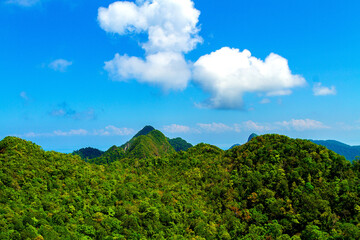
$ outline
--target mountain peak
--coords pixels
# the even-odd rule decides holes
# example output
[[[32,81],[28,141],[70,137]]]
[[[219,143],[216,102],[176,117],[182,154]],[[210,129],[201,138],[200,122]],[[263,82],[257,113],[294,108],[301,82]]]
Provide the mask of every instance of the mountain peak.
[[[146,135],[152,131],[156,129],[155,128],[149,125],[146,126],[136,134],[133,138],[135,138],[142,135]]]
[[[248,142],[255,137],[259,136],[258,135],[254,133],[253,133],[249,136],[248,141]]]

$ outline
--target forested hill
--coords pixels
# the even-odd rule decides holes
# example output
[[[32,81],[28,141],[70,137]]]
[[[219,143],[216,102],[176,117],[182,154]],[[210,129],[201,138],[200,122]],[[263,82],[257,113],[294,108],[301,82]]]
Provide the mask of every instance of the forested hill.
[[[92,159],[98,157],[100,157],[104,152],[98,149],[90,147],[85,147],[87,148],[82,148],[73,152],[72,154],[74,155],[78,155],[83,159]]]
[[[158,157],[163,156],[174,153],[176,151],[186,150],[193,146],[181,138],[169,139],[161,132],[157,130],[150,126],[146,126],[141,130],[132,138],[127,142],[119,147],[115,145],[99,156],[95,158],[89,159],[83,159],[89,162],[98,164],[102,164],[109,163],[120,160],[124,158],[141,158]]]
[[[144,158],[159,157],[174,153],[176,153],[174,149],[170,144],[164,134],[159,131],[154,129],[149,132],[151,126],[147,126],[137,134],[130,140],[126,143],[119,147],[113,146],[97,158],[86,160],[91,163],[102,164],[110,163],[116,161],[126,158],[133,158],[137,159]]]
[[[146,158],[125,157],[110,164],[98,165],[85,162],[79,156],[44,151],[38,146],[30,142],[14,137],[7,137],[0,142],[0,239],[267,239],[360,239],[360,179],[360,164],[358,160],[351,162],[339,155],[323,147],[306,140],[293,139],[278,135],[262,135],[245,144],[226,151],[207,144],[199,144],[185,151],[175,152],[160,156],[153,155]]]
[[[192,147],[193,147],[193,145],[189,143],[185,140],[179,137],[176,137],[178,138],[168,139],[168,141],[170,144],[174,149],[174,150],[178,152],[179,151],[185,151]]]

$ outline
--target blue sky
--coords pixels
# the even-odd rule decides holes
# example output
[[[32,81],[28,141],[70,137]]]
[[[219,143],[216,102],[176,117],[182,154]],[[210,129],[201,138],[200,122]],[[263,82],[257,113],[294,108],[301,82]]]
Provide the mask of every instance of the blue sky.
[[[104,150],[113,145],[121,145],[145,125],[152,125],[170,137],[180,136],[192,143],[207,142],[225,149],[236,143],[244,143],[250,133],[277,133],[296,138],[334,139],[353,145],[360,145],[360,58],[360,14],[360,3],[354,0],[342,1],[267,1],[263,0],[247,1],[164,0],[112,1],[28,0],[5,0],[0,3],[0,82],[0,138],[10,135],[15,135],[39,144],[45,149],[67,152],[86,146],[97,147]]]

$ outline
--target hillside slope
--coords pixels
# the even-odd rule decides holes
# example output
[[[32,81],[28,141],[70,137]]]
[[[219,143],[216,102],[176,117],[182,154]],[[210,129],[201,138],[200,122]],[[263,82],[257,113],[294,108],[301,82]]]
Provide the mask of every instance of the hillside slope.
[[[132,158],[144,158],[154,156],[164,156],[167,154],[175,153],[174,148],[170,144],[164,134],[157,130],[153,130],[145,135],[141,135],[130,140],[128,144],[125,149],[126,157]]]
[[[278,135],[262,135],[245,144],[226,151],[207,144],[199,144],[187,150],[159,157],[155,155],[144,158],[127,157],[106,165],[91,164],[81,160],[79,156],[43,151],[39,146],[19,138],[7,137],[0,142],[0,239],[177,239],[360,239],[360,179],[360,161],[349,162],[343,157],[323,147],[306,140],[293,139]],[[156,133],[151,136],[161,139]]]
[[[88,160],[89,162],[99,164],[106,164],[126,158],[140,158],[159,157],[175,153],[174,148],[170,144],[164,134],[150,126],[146,126],[141,130],[131,139],[120,147],[114,145],[103,154],[99,157],[92,159]]]

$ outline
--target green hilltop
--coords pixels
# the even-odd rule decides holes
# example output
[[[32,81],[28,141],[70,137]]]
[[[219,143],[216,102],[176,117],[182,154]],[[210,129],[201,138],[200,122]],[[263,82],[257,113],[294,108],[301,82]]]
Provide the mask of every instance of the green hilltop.
[[[106,151],[104,152],[92,147],[82,148],[72,153],[74,155],[79,155],[83,159],[88,162],[101,164],[106,163],[110,163],[114,161],[119,160],[126,157],[141,158],[146,158],[152,156],[162,156],[169,153],[173,153],[175,149],[175,151],[185,151],[194,146],[183,139],[179,137],[171,139],[165,137],[162,133],[151,126],[146,126],[137,133],[134,137],[124,144],[119,147],[114,145]]]
[[[90,147],[85,147],[87,148],[82,148],[73,152],[72,154],[74,155],[78,155],[83,159],[92,159],[98,157],[100,157],[104,152],[98,149]]]
[[[168,141],[166,137],[160,131],[156,130],[152,130],[152,131],[145,135],[140,135],[136,136],[132,139],[129,142],[124,149],[127,157],[140,158],[145,158],[153,156],[163,156],[167,154],[174,153],[175,151]]]
[[[189,143],[185,140],[179,137],[176,137],[178,138],[168,139],[168,141],[170,144],[175,150],[175,151],[179,152],[180,151],[185,151],[192,147],[193,147],[193,145]]]
[[[175,151],[173,147],[170,144],[168,140],[163,133],[157,130],[150,126],[146,126],[141,130],[132,138],[127,142],[119,147],[114,145],[109,149],[101,155],[99,157],[88,160],[89,162],[94,163],[100,164],[109,163],[120,160],[124,158],[135,158],[137,159],[153,157],[159,157],[174,153]]]
[[[109,159],[96,165],[82,160],[79,156],[44,150],[39,146],[19,138],[7,137],[0,141],[0,239],[208,239],[360,239],[360,160],[351,162],[330,150],[306,140],[294,139],[275,134],[258,136],[245,144],[226,151],[211,145],[202,143],[183,151],[177,152],[171,148],[165,136],[155,129],[146,134],[137,136],[131,140],[128,149],[114,146],[102,155]]]

